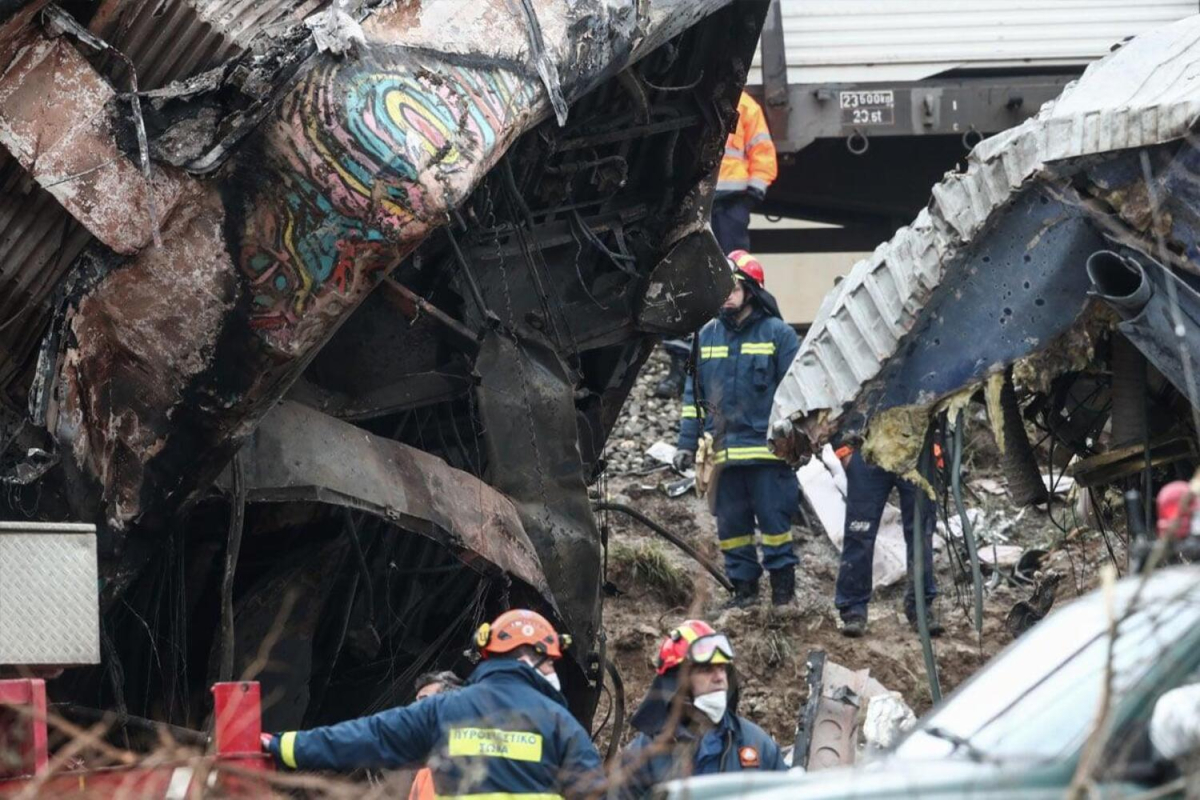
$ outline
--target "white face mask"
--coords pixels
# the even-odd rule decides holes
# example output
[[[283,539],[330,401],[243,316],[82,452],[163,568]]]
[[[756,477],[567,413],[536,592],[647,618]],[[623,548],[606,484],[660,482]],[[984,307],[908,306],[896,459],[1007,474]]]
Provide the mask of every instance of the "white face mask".
[[[727,690],[719,690],[696,696],[692,702],[693,706],[704,714],[715,724],[719,724],[726,712],[728,697]]]
[[[560,692],[562,688],[559,677],[556,672],[544,673],[539,670],[538,674],[544,679],[556,690]]]

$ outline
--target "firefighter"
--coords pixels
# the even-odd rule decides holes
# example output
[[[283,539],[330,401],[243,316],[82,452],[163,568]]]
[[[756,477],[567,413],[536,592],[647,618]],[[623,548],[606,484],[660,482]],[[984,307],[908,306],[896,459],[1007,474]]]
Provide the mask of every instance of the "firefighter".
[[[687,379],[674,467],[682,471],[693,465],[702,430],[712,434],[712,461],[718,471],[713,508],[727,576],[736,588],[730,605],[745,607],[757,602],[760,578],[764,565],[770,574],[773,604],[786,605],[794,598],[796,557],[793,546],[791,520],[798,513],[799,487],[795,472],[767,447],[768,422],[775,392],[800,346],[795,332],[781,319],[775,299],[765,290],[762,265],[744,250],[729,254],[737,280],[718,317],[701,328],[694,350],[698,359],[694,375]],[[762,533],[762,566],[755,541],[755,527]]]
[[[622,798],[648,797],[653,786],[667,780],[687,776],[755,770],[787,770],[779,745],[761,728],[730,709],[730,668],[734,660],[734,650],[728,638],[701,620],[688,620],[670,632],[661,645],[655,664],[657,675],[630,723],[638,733],[623,753],[617,781]]]
[[[748,250],[750,246],[748,230],[752,209],[762,202],[768,188],[777,176],[776,151],[762,109],[756,101],[743,90],[738,103],[738,119],[734,128],[728,136],[718,178],[712,213],[712,226],[714,234],[723,251]]]
[[[554,666],[570,639],[557,633],[544,617],[529,610],[511,610],[479,628],[475,640],[483,660],[462,689],[436,694],[412,705],[309,731],[264,736],[264,748],[283,765],[292,769],[337,770],[401,768],[429,763],[437,796],[529,797],[576,796],[598,779],[601,759],[587,732],[568,711]]]
[[[892,489],[896,489],[900,499],[902,523],[906,545],[909,576],[905,598],[905,613],[912,629],[917,629],[916,597],[912,577],[914,534],[916,503],[921,503],[924,575],[928,629],[931,635],[940,635],[944,629],[934,605],[937,594],[933,568],[933,532],[936,521],[936,510],[932,500],[918,487],[881,467],[867,462],[858,451],[848,446],[842,446],[836,452],[846,472],[847,490],[843,547],[835,590],[835,603],[842,621],[842,635],[852,638],[862,637],[866,632],[869,602],[872,596],[874,547],[883,511]],[[935,458],[941,459],[940,449],[935,447]]]

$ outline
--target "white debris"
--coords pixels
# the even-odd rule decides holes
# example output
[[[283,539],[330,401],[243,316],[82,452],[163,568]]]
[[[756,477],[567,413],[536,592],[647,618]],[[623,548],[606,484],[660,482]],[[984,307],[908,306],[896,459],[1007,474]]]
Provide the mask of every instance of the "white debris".
[[[356,45],[365,46],[366,42],[364,33],[358,22],[343,9],[346,3],[342,2],[305,19],[305,24],[312,33],[319,52],[330,52],[336,55],[342,55],[352,50]]]
[[[969,482],[969,487],[978,493],[982,492],[992,495],[1004,495],[1007,491],[1005,484],[995,479],[987,478],[979,478]]]
[[[674,458],[677,452],[677,447],[659,439],[645,451],[646,455],[658,462],[669,465],[673,463]]]
[[[1042,474],[1041,477],[1047,491],[1056,494],[1067,494],[1075,485],[1075,481],[1072,477],[1060,474],[1056,476],[1052,476],[1047,474]]]
[[[840,553],[844,539],[846,476],[830,445],[826,445],[819,458],[811,458],[796,472],[806,499],[810,503],[827,535]],[[894,584],[904,578],[906,571],[906,550],[900,512],[896,506],[889,502],[883,513],[877,538],[873,566],[873,586],[877,588]]]
[[[890,750],[916,723],[916,717],[912,710],[904,701],[899,693],[893,691],[871,697],[868,701],[865,718],[862,727],[862,733],[865,743],[870,747],[882,750]]]

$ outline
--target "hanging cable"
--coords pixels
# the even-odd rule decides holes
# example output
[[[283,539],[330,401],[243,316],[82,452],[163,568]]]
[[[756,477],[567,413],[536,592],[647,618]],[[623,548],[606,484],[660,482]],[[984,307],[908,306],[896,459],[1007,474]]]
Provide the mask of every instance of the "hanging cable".
[[[961,485],[965,419],[964,410],[960,408],[957,414],[951,450],[951,465],[950,480],[953,497],[962,527],[963,536],[967,549],[970,562],[974,599],[974,623],[977,635],[981,643],[983,623],[983,583],[976,540],[971,522],[966,511]]]
[[[929,630],[928,607],[925,589],[927,576],[925,574],[925,524],[922,511],[925,498],[919,495],[914,505],[913,520],[913,579],[918,632],[921,642],[926,672],[933,702],[938,703],[942,697],[933,645]],[[926,434],[918,460],[918,474],[927,478],[931,472],[932,427]],[[923,493],[924,489],[918,486],[917,491]]]

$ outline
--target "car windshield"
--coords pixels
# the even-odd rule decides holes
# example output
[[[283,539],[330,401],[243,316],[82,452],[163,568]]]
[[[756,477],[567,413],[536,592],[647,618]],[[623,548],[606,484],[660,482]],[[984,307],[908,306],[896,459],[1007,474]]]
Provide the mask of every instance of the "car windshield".
[[[1109,647],[1104,599],[1097,593],[1058,611],[1034,627],[932,713],[897,747],[896,756],[909,759],[930,759],[950,757],[1000,759],[1058,759],[1080,747],[1092,728],[1103,692]],[[1153,580],[1137,595],[1137,579],[1118,583],[1115,606],[1119,620],[1112,658],[1113,688],[1117,699],[1144,678],[1163,655],[1200,628],[1200,591],[1195,570],[1180,570]]]

